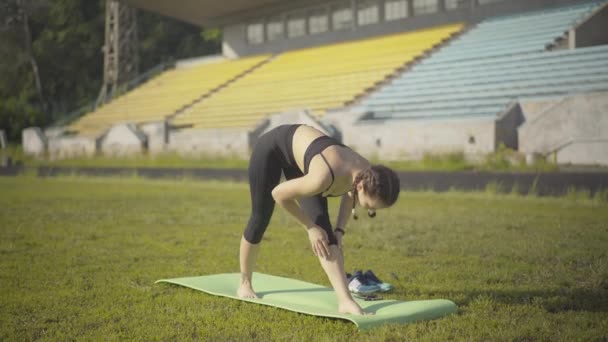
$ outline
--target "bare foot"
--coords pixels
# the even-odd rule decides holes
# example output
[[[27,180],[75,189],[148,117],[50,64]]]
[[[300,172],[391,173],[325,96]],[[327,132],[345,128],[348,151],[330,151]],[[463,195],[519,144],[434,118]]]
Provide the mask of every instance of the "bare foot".
[[[257,294],[254,291],[251,286],[251,285],[246,284],[242,284],[237,291],[237,293],[238,297],[243,298],[258,298]]]
[[[369,315],[374,313],[368,313],[364,312],[361,308],[356,302],[351,300],[352,301],[347,301],[339,304],[338,312],[345,314],[362,315]]]

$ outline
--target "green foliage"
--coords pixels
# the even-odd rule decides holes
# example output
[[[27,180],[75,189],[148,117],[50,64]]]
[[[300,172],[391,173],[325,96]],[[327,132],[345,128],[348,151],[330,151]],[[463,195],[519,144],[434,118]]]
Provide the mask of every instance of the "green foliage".
[[[167,152],[155,155],[149,155],[145,154],[128,157],[114,157],[98,156],[74,158],[62,160],[36,159],[27,157],[20,153],[17,154],[25,159],[25,163],[30,166],[62,166],[85,167],[138,167],[163,168],[167,167],[172,168],[219,168],[246,169],[249,162],[247,159],[240,158],[236,156],[227,156],[227,157],[208,155],[203,155],[187,157],[180,156],[179,154]]]
[[[605,189],[598,190],[593,197],[593,199],[599,203],[608,203],[608,188],[603,188]]]
[[[49,10],[35,16],[32,24],[34,28],[33,47],[39,66],[44,93],[51,106],[49,110],[49,121],[54,121],[57,115],[64,113],[83,105],[89,101],[92,95],[99,91],[103,66],[103,59],[102,48],[104,41],[104,1],[63,0],[52,1]]]
[[[452,152],[448,153],[424,153],[422,159],[418,160],[385,161],[379,159],[376,155],[368,159],[373,163],[378,163],[383,164],[396,170],[407,170],[416,171],[429,170],[452,171],[456,171],[471,170],[475,168],[474,164],[466,160],[463,152]]]
[[[423,155],[422,164],[427,168],[431,169],[454,170],[464,170],[470,168],[470,164],[467,162],[463,152],[453,152],[449,153],[443,154],[438,154],[426,153]]]
[[[26,127],[39,125],[45,122],[45,116],[43,111],[35,103],[35,95],[29,95],[24,91],[13,97],[4,98],[4,100],[0,99],[0,128],[6,128],[7,139],[10,141],[19,141],[21,138],[21,129]]]
[[[506,148],[504,144],[500,144],[497,150],[493,153],[486,155],[485,160],[484,166],[491,169],[504,170],[508,169],[512,164],[517,164],[522,165],[526,162],[523,159],[523,164],[521,158],[514,159],[515,155],[512,150]]]
[[[459,313],[442,319],[402,325],[390,325],[360,333],[353,324],[342,320],[315,317],[250,303],[212,296],[177,286],[153,283],[156,279],[238,271],[238,244],[250,210],[248,187],[245,183],[174,181],[69,177],[50,179],[21,177],[0,179],[0,293],[0,341],[45,340],[185,340],[242,341],[246,340],[349,341],[601,341],[607,338],[608,258],[606,251],[608,211],[605,204],[583,199],[498,196],[484,193],[403,193],[395,207],[379,213],[377,218],[349,222],[344,242],[346,269],[373,269],[378,276],[396,287],[384,298],[407,300],[446,298],[457,302]],[[256,271],[331,286],[310,249],[305,233],[278,206],[262,243]],[[339,203],[331,198],[330,211],[334,217]]]
[[[219,53],[221,50],[221,32],[210,30],[206,30],[196,26],[168,18],[155,13],[140,11],[138,18],[140,42],[139,54],[141,58],[140,70],[146,70],[152,68],[162,62],[179,59]]]
[[[513,196],[517,196],[521,195],[522,192],[520,184],[519,184],[516,182],[514,182],[511,189],[510,194]]]
[[[573,200],[586,200],[592,197],[589,190],[587,189],[577,189],[576,187],[572,186],[568,188],[566,192],[565,197],[570,199]]]
[[[494,194],[494,195],[502,193],[506,192],[505,191],[504,187],[500,182],[494,181],[490,181],[492,182],[487,183],[485,188],[485,192],[489,194]]]
[[[211,42],[215,42],[217,43],[222,41],[222,33],[221,29],[217,28],[212,28],[208,29],[204,29],[201,33],[201,37],[206,41]]]
[[[23,128],[29,126],[44,126],[52,122],[58,114],[80,105],[87,101],[99,88],[102,62],[100,48],[103,42],[103,21],[101,1],[59,0],[51,2],[42,2],[43,6],[25,6],[24,10],[28,16],[29,29],[31,33],[31,54],[37,65],[42,87],[43,103],[37,95],[32,65],[27,48],[28,44],[24,29],[23,18],[2,33],[7,39],[0,40],[0,49],[5,51],[4,55],[13,63],[0,67],[0,127],[7,129],[10,141],[19,140]]]
[[[41,103],[37,91],[32,65],[27,52],[27,41],[22,19],[18,14],[15,0],[8,0],[0,8],[0,83],[0,128],[6,129],[9,140],[19,142],[22,129],[28,126],[46,126],[75,110],[95,100],[101,86],[103,71],[103,52],[105,20],[105,0],[86,1],[82,0],[23,1],[27,13],[31,38],[32,55],[37,63],[45,102]],[[173,59],[204,55],[220,51],[221,40],[216,32],[205,39],[201,36],[201,28],[151,13],[139,11],[138,26],[140,41],[139,52],[141,73],[161,63]],[[3,26],[8,17],[16,19],[8,26]]]
[[[540,177],[536,176],[533,181],[531,186],[528,190],[528,196],[538,196],[539,193],[538,188],[538,182],[539,178]]]
[[[557,164],[551,163],[541,159],[537,161],[532,165],[526,165],[525,158],[521,153],[508,148],[501,144],[495,152],[487,154],[479,161],[468,159],[463,152],[433,153],[424,153],[421,160],[387,161],[379,160],[376,155],[369,159],[375,163],[382,163],[397,170],[402,170],[421,171],[426,170],[449,171],[465,171],[469,170],[492,171],[526,171],[545,172],[556,171],[558,168]]]
[[[495,152],[485,155],[483,162],[479,164],[477,168],[481,170],[504,171],[518,170],[521,171],[541,171],[548,172],[557,170],[557,164],[548,162],[544,159],[537,160],[531,165],[527,165],[524,155],[512,149],[508,148],[502,143],[501,143]]]

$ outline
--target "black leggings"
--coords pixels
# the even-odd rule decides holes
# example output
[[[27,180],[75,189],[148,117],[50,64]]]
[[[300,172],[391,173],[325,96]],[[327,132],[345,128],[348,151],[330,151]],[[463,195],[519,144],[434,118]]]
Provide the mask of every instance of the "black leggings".
[[[279,184],[282,171],[287,180],[303,176],[294,159],[292,147],[293,134],[299,125],[281,125],[261,136],[254,148],[250,161],[248,171],[250,186],[252,208],[249,220],[243,235],[250,244],[257,244],[261,241],[273,213],[275,202],[272,196],[272,190]],[[326,231],[330,245],[338,243],[333,232],[329,216],[327,199],[319,194],[313,197],[298,199],[297,201],[304,213],[309,216],[314,223]]]

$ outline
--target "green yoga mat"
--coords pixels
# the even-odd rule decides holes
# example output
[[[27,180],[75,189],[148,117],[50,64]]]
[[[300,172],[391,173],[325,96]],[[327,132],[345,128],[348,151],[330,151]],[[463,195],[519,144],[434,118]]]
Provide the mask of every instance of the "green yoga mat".
[[[254,272],[252,278],[253,286],[260,299],[244,299],[237,297],[236,293],[240,279],[240,273],[222,274],[193,277],[157,280],[156,283],[163,282],[180,285],[211,294],[280,308],[305,314],[343,319],[353,322],[361,329],[367,329],[387,323],[406,323],[421,320],[435,319],[457,311],[456,305],[451,301],[442,299],[407,301],[388,300],[366,301],[359,299],[355,299],[366,312],[372,312],[376,314],[363,316],[342,314],[338,313],[336,296],[334,290],[323,286],[298,280],[275,276]]]

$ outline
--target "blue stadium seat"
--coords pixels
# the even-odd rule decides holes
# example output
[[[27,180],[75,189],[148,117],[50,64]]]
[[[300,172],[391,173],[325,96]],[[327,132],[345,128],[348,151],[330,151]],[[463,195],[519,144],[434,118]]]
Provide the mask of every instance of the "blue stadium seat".
[[[511,103],[520,99],[536,97],[550,97],[581,92],[608,90],[608,45],[570,50],[546,51],[545,46],[551,43],[598,6],[598,1],[585,4],[519,15],[488,19],[416,65],[410,70],[372,94],[357,105],[359,109],[373,113],[372,119],[422,119],[468,117],[483,117],[494,118]]]

